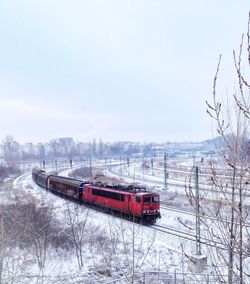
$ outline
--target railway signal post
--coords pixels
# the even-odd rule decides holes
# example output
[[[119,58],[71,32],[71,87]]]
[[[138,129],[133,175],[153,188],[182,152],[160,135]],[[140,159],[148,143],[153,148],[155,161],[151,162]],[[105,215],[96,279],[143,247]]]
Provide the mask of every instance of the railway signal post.
[[[55,160],[55,171],[57,172],[58,169],[57,160]]]

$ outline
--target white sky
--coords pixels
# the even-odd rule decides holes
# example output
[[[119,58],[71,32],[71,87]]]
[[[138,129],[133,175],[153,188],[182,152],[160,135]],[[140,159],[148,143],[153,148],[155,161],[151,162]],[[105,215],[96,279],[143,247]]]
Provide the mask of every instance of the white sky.
[[[249,0],[192,0],[188,1],[180,0],[173,1],[165,0],[71,0],[0,0],[0,7],[0,140],[7,134],[11,134],[21,143],[26,141],[43,142],[59,137],[71,137],[85,141],[100,138],[104,141],[126,140],[135,141],[199,141],[213,136],[211,122],[207,114],[205,101],[212,99],[212,85],[219,54],[223,54],[221,90],[231,94],[231,88],[236,80],[234,76],[232,50],[238,50],[242,33],[247,31]]]

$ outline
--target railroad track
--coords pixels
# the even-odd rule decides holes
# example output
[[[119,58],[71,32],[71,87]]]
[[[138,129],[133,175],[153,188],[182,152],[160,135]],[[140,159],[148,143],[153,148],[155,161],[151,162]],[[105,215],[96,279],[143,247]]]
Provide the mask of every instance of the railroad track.
[[[163,233],[168,234],[181,238],[195,242],[197,242],[198,241],[196,235],[188,232],[166,226],[154,224],[149,227],[153,229],[156,231]],[[222,242],[214,240],[214,241],[204,237],[201,237],[200,239],[200,243],[208,246],[223,250],[227,250],[226,246]]]
[[[113,175],[121,177],[119,178],[124,178],[130,182],[134,182],[137,181],[145,183],[149,185],[158,185],[163,187],[164,185],[163,177],[157,177],[140,173],[136,173],[133,177],[131,176],[126,175],[122,175],[113,169],[118,166],[115,166],[108,169],[107,174],[111,173]],[[191,186],[191,188],[195,188],[195,187],[194,183],[191,183],[179,180],[173,179],[168,179],[167,183],[169,188],[169,186],[183,188]],[[212,184],[208,183],[203,183],[199,182],[199,188],[200,192],[205,191],[212,194],[219,194],[222,193],[218,190],[214,189]],[[250,197],[250,194],[245,193],[243,197]],[[227,194],[231,195],[230,194],[230,189],[229,187],[228,190]]]
[[[194,217],[194,218],[196,217],[196,213],[184,210],[182,210],[166,206],[167,205],[161,205],[160,208],[161,209],[170,211],[183,214],[185,215],[189,215]],[[202,215],[201,218],[206,219],[207,219],[218,222],[227,223],[229,224],[230,222],[230,220],[223,219],[219,219],[215,217],[204,215]],[[247,228],[250,228],[250,223],[244,223],[243,226]],[[236,225],[240,225],[240,223],[236,222],[233,223]]]
[[[170,235],[187,240],[194,242],[197,242],[197,238],[195,234],[175,228],[173,228],[169,226],[160,225],[156,224],[150,225],[144,225],[136,223],[136,225],[141,226],[143,226],[160,233]],[[226,245],[221,242],[218,240],[212,240],[205,237],[201,237],[200,239],[200,243],[205,245],[208,246],[223,250],[227,250]],[[17,178],[14,182],[14,187],[17,188],[23,188],[22,181],[22,180],[27,178],[30,174],[31,173],[27,173]],[[195,214],[191,212],[184,211],[182,210],[169,207],[162,205],[161,209],[172,211],[184,214],[195,216]],[[107,215],[107,214],[101,211],[98,211],[98,213]],[[217,219],[213,217],[208,217],[214,220],[218,221]],[[131,219],[130,221],[126,220],[123,219],[124,222],[130,222],[131,224]],[[92,209],[94,208],[89,208]]]
[[[136,172],[133,176],[124,175],[124,171],[122,175],[121,174],[119,171],[114,169],[117,168],[117,165],[114,166],[108,169],[108,173],[110,173],[116,176],[118,176],[124,178],[125,178],[131,182],[137,181],[150,183],[155,185],[155,184],[159,185],[164,186],[164,180],[163,182],[164,177],[163,176],[161,177],[153,176],[141,173]],[[189,186],[189,182],[185,182],[185,180],[175,179],[168,179],[168,185],[179,187],[182,187]],[[212,184],[206,183],[200,183],[200,184],[199,188],[202,190],[207,190],[211,191]],[[191,186],[193,185],[191,182]]]

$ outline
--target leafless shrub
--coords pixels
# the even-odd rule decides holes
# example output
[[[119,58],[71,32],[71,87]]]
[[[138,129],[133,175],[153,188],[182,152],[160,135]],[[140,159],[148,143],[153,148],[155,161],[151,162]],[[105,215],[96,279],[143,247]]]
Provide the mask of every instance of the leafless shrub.
[[[14,168],[10,166],[6,167],[4,166],[0,166],[0,182],[1,184],[4,180],[6,178],[10,176],[18,176],[16,175],[20,174],[20,170],[16,168]]]
[[[63,228],[60,224],[56,219],[52,212],[52,208],[49,206],[40,206],[32,201],[22,202],[24,203],[6,204],[1,206],[2,210],[2,220],[6,234],[12,236],[16,236],[15,239],[18,239],[18,242],[12,244],[14,245],[18,244],[18,248],[24,249],[31,248],[40,237],[46,237],[47,244],[54,248],[62,248],[68,250],[71,246],[66,236]],[[33,239],[37,236],[37,240]]]
[[[83,178],[81,179],[89,178],[91,177],[92,169],[89,167],[84,167],[80,168],[73,170],[71,174],[70,175],[76,178],[81,178],[79,179]]]
[[[85,242],[86,231],[85,227],[87,222],[88,216],[88,210],[87,210],[83,213],[78,204],[72,203],[67,203],[67,208],[65,212],[65,216],[66,216],[65,220],[68,227],[65,233],[65,234],[68,238],[71,244],[74,248],[78,263],[79,269],[81,269],[84,265],[84,260],[83,249]]]

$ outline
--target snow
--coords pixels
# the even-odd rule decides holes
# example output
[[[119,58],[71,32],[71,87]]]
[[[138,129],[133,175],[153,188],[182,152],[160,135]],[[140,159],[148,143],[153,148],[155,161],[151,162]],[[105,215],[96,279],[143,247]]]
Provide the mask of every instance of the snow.
[[[20,283],[39,283],[39,279],[42,279],[42,283],[76,283],[81,280],[84,283],[103,283],[131,274],[131,266],[133,251],[135,250],[134,262],[139,266],[139,272],[148,271],[162,271],[170,273],[179,272],[188,272],[190,262],[185,254],[195,254],[195,243],[165,233],[157,232],[149,227],[132,223],[91,209],[87,209],[85,206],[74,204],[53,194],[38,186],[34,183],[31,177],[31,173],[26,173],[15,180],[13,184],[13,190],[12,195],[22,192],[34,197],[38,200],[40,205],[51,205],[53,209],[53,214],[60,223],[67,225],[65,220],[67,219],[66,212],[68,207],[72,211],[77,207],[80,216],[84,218],[88,214],[87,218],[84,251],[84,266],[80,270],[73,249],[69,251],[61,249],[50,249],[47,256],[45,266],[41,273],[34,261],[25,270],[22,274],[26,276],[20,280]],[[195,217],[190,215],[184,215],[180,212],[169,211],[162,209],[161,212],[162,218],[157,220],[157,224],[164,225],[182,230],[187,230],[182,224],[186,224],[190,227],[195,228]],[[99,243],[91,243],[92,238],[97,239],[105,236],[107,251],[98,250]],[[68,175],[71,170],[70,168],[59,173],[62,175]],[[113,250],[112,238],[117,242],[115,250]],[[151,184],[155,184],[156,177],[151,177]],[[122,177],[126,180],[131,181],[131,178]],[[131,166],[130,171],[133,172],[135,168]],[[176,191],[177,187],[169,190]],[[141,177],[142,173],[135,174]],[[145,256],[145,262],[141,262]],[[206,254],[206,250],[204,247],[204,253]],[[106,264],[110,262],[110,267]],[[35,276],[40,274],[40,278]],[[111,275],[107,272],[108,269]]]

